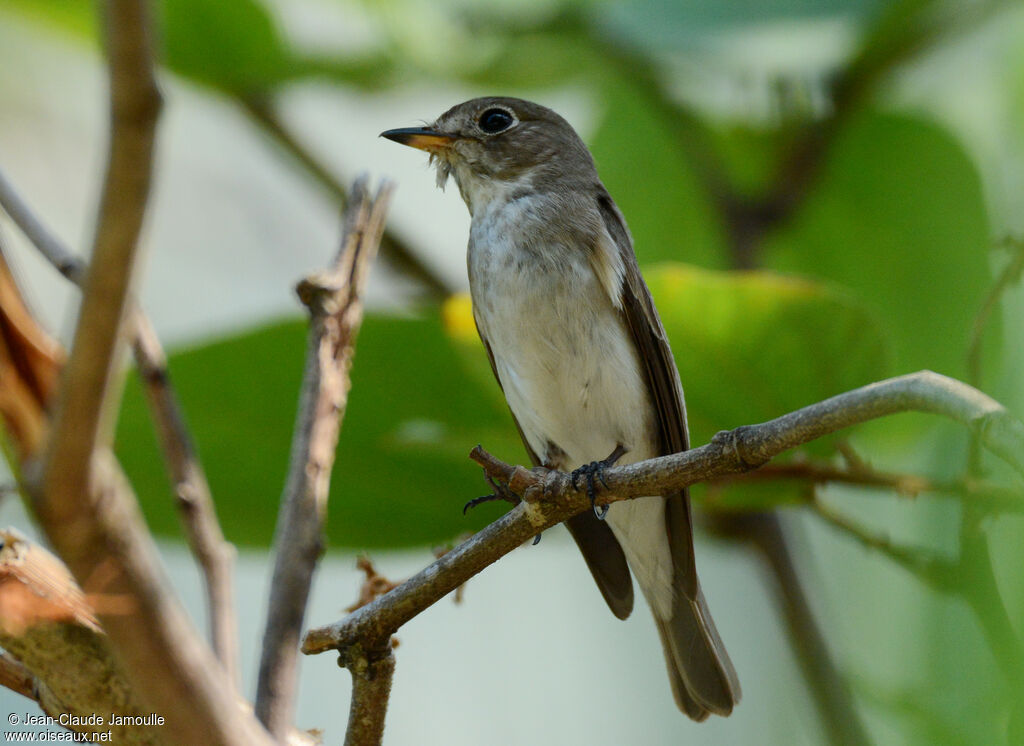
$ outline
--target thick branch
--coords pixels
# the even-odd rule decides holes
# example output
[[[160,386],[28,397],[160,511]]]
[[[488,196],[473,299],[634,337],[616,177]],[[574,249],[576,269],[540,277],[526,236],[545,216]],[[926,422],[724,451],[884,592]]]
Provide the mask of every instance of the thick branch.
[[[233,593],[232,570],[235,553],[232,545],[225,541],[218,522],[208,483],[185,424],[184,416],[170,382],[164,352],[147,316],[136,306],[129,314],[127,325],[137,366],[146,389],[166,462],[178,499],[179,513],[191,547],[202,569],[207,593],[210,634],[216,654],[232,680],[236,680],[237,660],[237,630]],[[79,287],[84,283],[88,266],[50,232],[0,172],[0,204],[29,240],[59,272]]]
[[[370,267],[377,252],[392,188],[386,184],[372,200],[362,179],[353,188],[353,199],[346,213],[342,247],[330,272],[303,281],[297,291],[312,315],[308,352],[287,479],[283,495],[276,540],[277,553],[268,610],[255,707],[258,718],[278,737],[290,726],[294,704],[297,648],[313,573],[323,548],[322,534],[331,471],[350,384],[348,373],[362,314],[362,297]]]
[[[14,672],[11,663],[22,669],[22,694],[36,701],[45,713],[55,718],[63,714],[85,717],[99,713],[142,717],[147,714],[123,675],[83,593],[58,559],[10,528],[0,533],[0,644],[17,660],[5,659],[4,669]],[[135,744],[162,744],[159,727],[110,724],[116,743]],[[108,725],[104,723],[71,730],[106,731]],[[95,598],[100,603],[117,603],[117,599]]]
[[[919,411],[945,415],[970,427],[992,451],[1024,474],[1024,426],[995,401],[967,385],[928,370],[872,384],[807,407],[768,422],[719,433],[706,445],[693,450],[605,470],[606,489],[597,494],[598,505],[637,497],[674,492],[698,482],[753,469],[790,448],[862,422],[898,412]],[[344,648],[358,642],[367,648],[382,647],[398,628],[491,563],[540,532],[590,507],[584,490],[574,490],[567,474],[543,469],[530,470],[505,464],[477,447],[473,455],[489,475],[503,481],[526,499],[498,520],[389,593],[334,624],[309,631],[303,643],[303,652],[315,653]]]
[[[106,39],[109,58],[111,113],[110,148],[93,252],[71,354],[64,377],[53,434],[39,485],[34,488],[35,510],[50,539],[87,592],[101,590],[123,600],[124,608],[115,614],[97,610],[135,693],[168,722],[160,736],[174,742],[216,744],[269,744],[269,739],[255,721],[238,710],[232,687],[204,644],[196,637],[185,614],[171,594],[132,492],[104,447],[116,397],[109,395],[111,372],[117,360],[119,331],[129,292],[137,244],[147,201],[160,96],[155,83],[147,4],[144,0],[111,0],[106,6]]]

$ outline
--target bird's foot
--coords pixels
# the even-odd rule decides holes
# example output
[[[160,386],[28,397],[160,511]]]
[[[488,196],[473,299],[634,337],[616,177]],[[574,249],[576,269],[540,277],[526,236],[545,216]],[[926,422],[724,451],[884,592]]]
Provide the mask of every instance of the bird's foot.
[[[497,482],[489,476],[485,478],[494,491],[490,494],[472,499],[465,504],[462,511],[464,515],[471,509],[488,502],[501,501],[511,502],[514,505],[521,501],[520,497],[510,490],[507,485]]]
[[[627,450],[619,443],[612,452],[605,460],[591,462],[576,469],[570,475],[573,488],[579,490],[579,482],[581,478],[585,479],[587,497],[598,520],[604,520],[610,507],[606,505],[598,507],[596,503],[596,490],[595,479],[599,480],[607,490],[608,486],[604,478],[604,469],[614,465]]]
[[[505,501],[514,504],[521,502],[521,498],[510,490],[508,486],[496,481],[487,475],[486,479],[494,491],[493,493],[470,500],[464,506],[462,511],[464,515],[471,509],[488,502],[501,501]],[[536,545],[540,542],[542,534],[537,534],[533,540],[532,545]]]

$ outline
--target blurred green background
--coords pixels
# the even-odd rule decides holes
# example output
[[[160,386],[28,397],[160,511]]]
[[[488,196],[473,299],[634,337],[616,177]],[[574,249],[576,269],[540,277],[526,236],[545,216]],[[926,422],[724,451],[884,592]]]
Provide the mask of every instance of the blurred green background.
[[[506,94],[577,107],[603,180],[629,221],[640,260],[672,342],[686,392],[693,443],[703,444],[718,430],[761,421],[873,380],[927,368],[970,382],[1024,416],[1024,296],[1019,283],[1024,230],[1024,11],[1019,3],[978,0],[774,0],[770,2],[558,2],[332,2],[162,0],[157,4],[160,57],[168,76],[223,106],[335,210],[351,167],[324,153],[325,133],[297,123],[315,103],[405,114],[376,128],[415,124],[472,95]],[[797,477],[725,483],[695,490],[706,529],[736,545],[759,548],[781,604],[805,594],[813,614],[785,616],[810,697],[819,707],[821,743],[991,744],[1024,742],[1020,627],[1024,610],[1020,517],[983,508],[987,485],[1006,486],[1024,501],[1018,481],[986,456],[972,463],[964,430],[933,418],[903,415],[787,455]],[[441,544],[494,518],[502,508],[486,505],[464,519],[459,507],[486,488],[466,454],[477,442],[510,461],[526,459],[478,341],[465,333],[464,277],[448,273],[414,222],[431,223],[433,211],[420,207],[387,239],[385,281],[359,336],[351,393],[333,475],[328,532],[332,548],[380,549]],[[181,334],[170,368],[201,451],[227,538],[243,546],[267,547],[272,537],[304,355],[305,323],[270,312],[221,332]],[[180,532],[141,389],[130,373],[116,445],[155,532],[176,537]],[[95,7],[79,0],[0,0],[0,20],[42,26],[63,44],[97,46]],[[801,467],[857,475],[917,476],[945,486],[941,491],[836,486],[798,477]],[[779,572],[780,549],[765,539],[777,528],[777,508],[799,581]],[[823,637],[834,663],[818,673],[802,635]],[[446,232],[449,254],[462,255],[466,225]],[[459,96],[432,110],[421,110],[423,91]],[[432,190],[433,176],[422,170],[400,193]],[[921,590],[891,606],[888,598],[910,583]],[[884,677],[872,660],[885,655]]]

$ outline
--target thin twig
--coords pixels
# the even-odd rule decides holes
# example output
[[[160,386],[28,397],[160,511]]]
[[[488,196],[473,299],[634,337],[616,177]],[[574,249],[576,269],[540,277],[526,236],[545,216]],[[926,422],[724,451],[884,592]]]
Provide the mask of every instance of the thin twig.
[[[149,194],[156,127],[161,101],[155,79],[147,1],[141,0],[109,0],[104,9],[110,80],[110,146],[93,251],[70,359],[66,367],[53,432],[40,479],[31,483],[36,513],[50,540],[87,593],[101,590],[122,600],[124,612],[98,614],[135,693],[166,720],[160,737],[178,743],[232,744],[270,744],[270,740],[257,722],[238,707],[233,687],[203,642],[196,636],[183,609],[172,595],[133,495],[106,447],[117,397],[111,394],[111,374],[117,359],[121,323],[127,304],[137,246]]]
[[[751,472],[724,476],[711,482],[712,487],[725,487],[740,484],[792,481],[806,485],[831,484],[882,488],[913,498],[925,493],[951,495],[963,501],[975,503],[986,512],[1009,513],[1017,514],[1024,511],[1024,499],[1020,491],[987,481],[970,478],[939,480],[919,475],[878,471],[865,465],[854,469],[844,468],[828,463],[800,461],[790,463],[770,464]]]
[[[675,492],[694,483],[754,469],[788,449],[855,424],[899,412],[920,411],[951,417],[980,433],[983,443],[1024,474],[1024,424],[1012,417],[999,403],[965,384],[927,370],[865,386],[761,424],[718,433],[709,444],[691,450],[605,470],[606,489],[597,494],[597,505],[619,500]],[[303,652],[316,653],[360,643],[367,649],[384,646],[392,633],[466,580],[538,533],[590,507],[585,491],[573,489],[569,475],[556,471],[509,466],[477,447],[471,455],[491,477],[505,482],[525,500],[489,526],[386,595],[336,623],[308,631],[303,643]]]
[[[272,103],[264,98],[248,96],[237,98],[239,104],[259,126],[293,158],[323,188],[339,207],[345,208],[349,199],[348,192],[343,184],[300,139],[277,113]],[[456,290],[423,261],[414,249],[385,228],[380,243],[380,255],[402,273],[418,281],[433,299],[442,299],[450,295]]]
[[[294,704],[298,644],[313,574],[323,548],[323,530],[330,476],[350,383],[348,374],[362,315],[362,298],[370,266],[377,252],[392,188],[386,183],[372,199],[362,179],[353,187],[353,198],[346,212],[342,247],[331,269],[323,275],[307,278],[298,288],[300,297],[310,310],[311,320],[307,358],[286,484],[283,494],[275,544],[277,553],[271,588],[255,704],[256,714],[274,735],[279,737],[290,726]]]
[[[176,494],[178,511],[192,552],[200,565],[206,590],[208,622],[213,650],[232,683],[238,680],[238,644],[233,579],[233,569],[236,552],[234,546],[225,539],[218,521],[208,481],[185,422],[183,413],[171,384],[166,359],[154,329],[146,316],[136,308],[130,322],[135,332],[132,341],[132,349],[155,423],[157,433]]]
[[[27,238],[60,273],[76,285],[81,286],[85,277],[85,262],[73,254],[47,229],[17,192],[4,174],[0,170],[0,205]]]
[[[1006,243],[1012,250],[1011,258],[1000,273],[985,297],[973,321],[969,340],[967,358],[967,383],[976,387],[981,386],[981,353],[985,332],[992,314],[1005,292],[1013,282],[1019,282],[1024,271],[1024,239],[1012,240],[1007,239]]]
[[[871,533],[841,513],[833,509],[819,499],[815,499],[812,504],[815,515],[836,529],[853,538],[864,547],[878,552],[934,590],[943,593],[957,593],[958,567],[957,563],[949,561],[922,548],[911,549],[894,544],[889,538]]]
[[[207,596],[210,634],[214,650],[232,681],[237,681],[237,637],[232,572],[235,553],[233,545],[226,541],[220,528],[208,482],[185,423],[184,414],[171,384],[164,351],[146,314],[130,299],[131,310],[126,325],[131,336],[133,354],[148,397],[165,460],[176,493],[178,511],[190,545],[202,569]],[[0,204],[28,239],[59,272],[80,288],[84,282],[88,266],[46,228],[0,171]]]
[[[1024,270],[1024,239],[1014,241],[1008,239],[1005,244],[1013,250],[1010,260],[1000,273],[985,297],[973,321],[968,346],[966,370],[966,382],[975,387],[982,387],[982,351],[985,333],[992,314],[1005,292],[1013,282],[1019,281]],[[972,475],[980,474],[980,449],[976,439],[972,438],[969,446],[968,463],[968,472]]]

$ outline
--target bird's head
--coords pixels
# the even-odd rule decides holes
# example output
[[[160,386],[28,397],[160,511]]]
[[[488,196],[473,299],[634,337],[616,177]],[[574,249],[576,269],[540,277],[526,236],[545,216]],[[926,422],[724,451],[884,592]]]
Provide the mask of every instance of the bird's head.
[[[471,212],[482,203],[501,197],[505,198],[521,189],[539,192],[555,189],[576,179],[593,180],[596,176],[593,161],[586,147],[568,122],[552,110],[526,100],[504,97],[483,97],[455,105],[428,126],[388,130],[382,133],[383,137],[429,152],[437,171],[438,185],[443,188],[449,176],[453,176]]]

